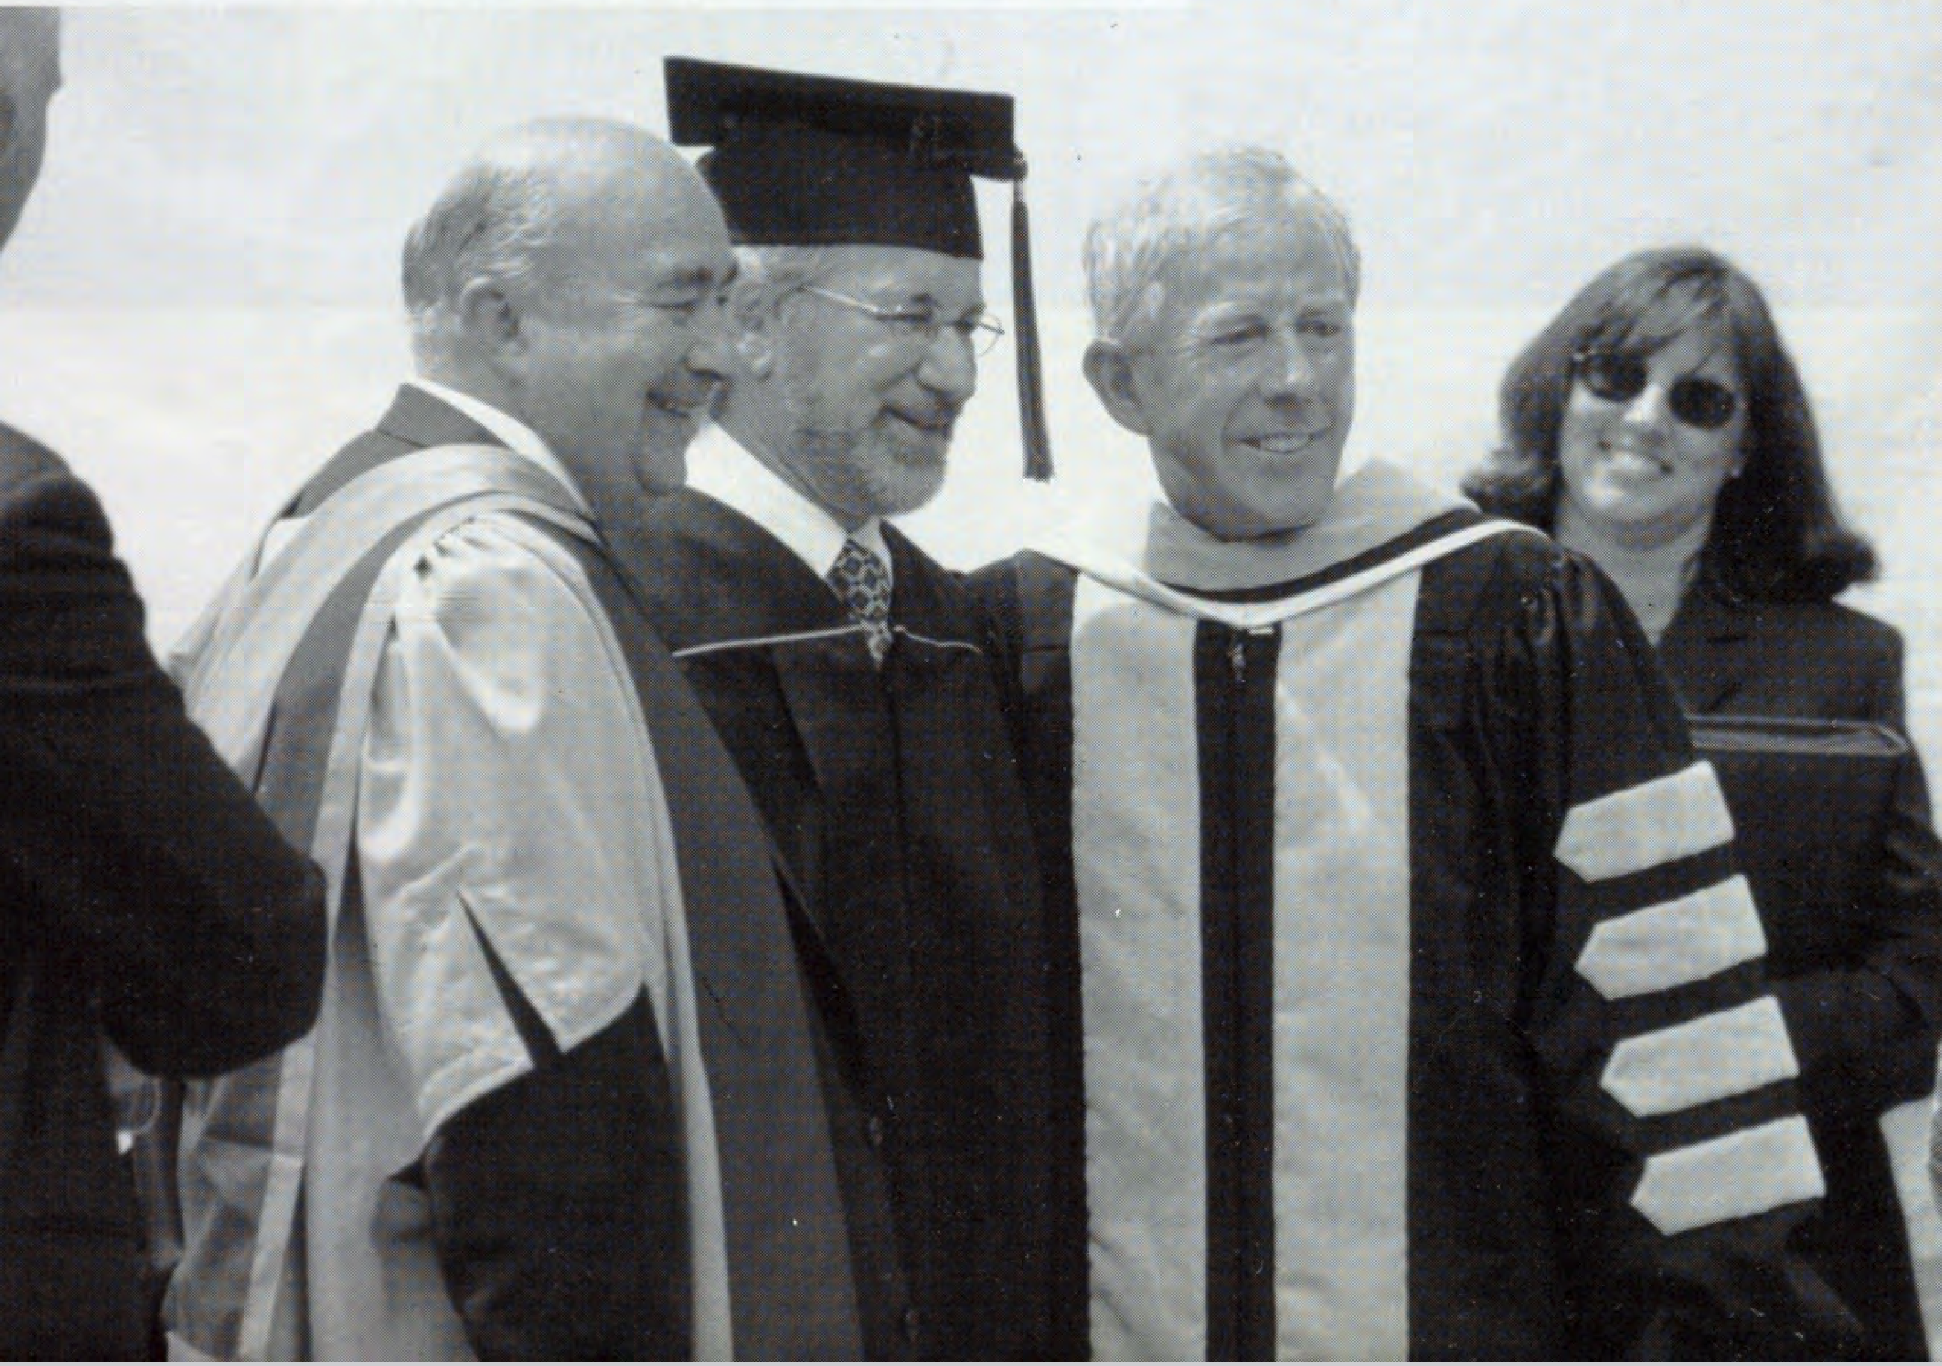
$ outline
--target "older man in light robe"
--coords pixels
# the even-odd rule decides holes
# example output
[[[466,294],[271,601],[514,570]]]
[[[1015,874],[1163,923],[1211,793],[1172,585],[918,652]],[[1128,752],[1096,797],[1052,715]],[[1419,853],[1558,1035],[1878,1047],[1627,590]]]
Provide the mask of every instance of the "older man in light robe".
[[[377,424],[323,465],[253,551],[188,643],[180,666],[196,712],[290,836],[309,846],[330,875],[335,936],[319,1029],[275,1062],[190,1091],[179,1168],[188,1247],[166,1305],[174,1348],[222,1357],[624,1359],[695,1355],[844,1356],[857,1349],[846,1231],[818,1065],[820,1019],[799,969],[765,831],[701,710],[642,618],[637,526],[647,494],[676,486],[718,366],[719,296],[734,268],[718,208],[679,154],[639,128],[599,120],[552,120],[511,130],[454,178],[408,238],[402,271],[419,369]]]

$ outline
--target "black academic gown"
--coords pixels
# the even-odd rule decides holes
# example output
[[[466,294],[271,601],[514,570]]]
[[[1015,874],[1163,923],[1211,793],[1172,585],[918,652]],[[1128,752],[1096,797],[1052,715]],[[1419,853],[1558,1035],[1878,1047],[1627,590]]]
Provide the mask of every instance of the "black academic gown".
[[[1920,762],[1911,754],[1899,767],[1888,823],[1874,852],[1871,892],[1851,904],[1791,908],[1763,905],[1773,980],[1802,1062],[1802,1101],[1827,1173],[1829,1194],[1824,1210],[1801,1233],[1799,1241],[1869,1330],[1861,1355],[1879,1359],[1923,1359],[1928,1350],[1911,1268],[1909,1242],[1878,1117],[1890,1108],[1927,1096],[1934,1088],[1938,1031],[1942,1031],[1942,863]],[[1660,659],[1689,712],[1875,722],[1906,735],[1901,639],[1891,626],[1835,603],[1761,603],[1737,597],[1707,575],[1690,588],[1659,644]]]
[[[1685,983],[1679,940],[1658,943],[1659,979],[1608,1001],[1588,983],[1593,925],[1716,886],[1732,872],[1728,846],[1588,882],[1561,861],[1568,814],[1590,827],[1602,797],[1651,790],[1692,762],[1674,702],[1624,605],[1595,569],[1530,535],[1510,534],[1456,551],[1423,567],[1407,663],[1407,719],[1401,733],[1364,735],[1363,744],[1402,747],[1407,758],[1408,960],[1407,993],[1405,1151],[1407,1356],[1427,1359],[1801,1356],[1852,1348],[1853,1321],[1784,1244],[1814,1205],[1803,1192],[1748,1202],[1747,1215],[1664,1234],[1635,1205],[1643,1160],[1774,1124],[1797,1124],[1791,1081],[1643,1118],[1614,1103],[1605,1070],[1623,1038],[1688,1024],[1759,999],[1766,992],[1758,958]],[[1276,729],[1280,626],[1246,630],[1201,619],[1178,669],[1191,671],[1199,740],[1199,834],[1186,836],[1201,884],[1208,1209],[1204,1265],[1178,1271],[1206,1283],[1205,1346],[1211,1359],[1272,1357],[1289,1325],[1277,1322],[1277,1284],[1301,1283],[1304,1268],[1277,1270],[1275,1117],[1281,1079],[1270,1057],[1273,1000],[1270,917],[1304,912],[1274,903],[1275,751],[1297,739]],[[1054,977],[1059,1315],[1087,1341],[1087,1079],[1093,1048],[1125,1040],[1125,1023],[1082,1018],[1080,895],[1074,853],[1074,568],[1030,552],[980,571],[970,582],[998,623],[1041,860]],[[1232,603],[1298,602],[1477,519],[1456,511],[1311,577],[1213,597]],[[1148,736],[1130,724],[1106,742],[1136,752]]]
[[[1029,827],[979,618],[953,577],[886,525],[893,566],[895,640],[880,670],[832,590],[788,549],[750,520],[705,495],[685,490],[657,501],[647,521],[652,619],[715,721],[795,874],[859,1025],[866,1143],[886,1154],[909,1302],[865,1308],[866,1347],[872,1355],[1013,1356],[1042,1354],[1045,1070],[1042,961]]]

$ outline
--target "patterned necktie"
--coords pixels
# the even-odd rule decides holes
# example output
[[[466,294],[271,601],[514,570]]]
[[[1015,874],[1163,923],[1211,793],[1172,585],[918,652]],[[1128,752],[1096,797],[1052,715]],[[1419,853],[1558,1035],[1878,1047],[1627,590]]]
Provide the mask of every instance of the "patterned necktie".
[[[855,620],[866,628],[868,645],[875,663],[881,664],[891,644],[890,612],[891,584],[887,570],[877,555],[853,539],[846,539],[838,556],[825,577]]]

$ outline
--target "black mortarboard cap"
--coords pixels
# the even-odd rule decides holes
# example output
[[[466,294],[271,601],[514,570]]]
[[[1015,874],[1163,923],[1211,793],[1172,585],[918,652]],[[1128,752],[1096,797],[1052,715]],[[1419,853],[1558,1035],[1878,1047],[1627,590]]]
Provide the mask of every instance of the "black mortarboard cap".
[[[1050,477],[1030,268],[1028,222],[1022,190],[1026,164],[1013,140],[1013,101],[1010,96],[869,82],[669,57],[665,62],[670,136],[677,145],[711,147],[698,166],[720,202],[735,242],[745,245],[879,245],[918,248],[971,259],[983,258],[972,176],[1010,181],[1014,186],[1012,240],[1017,358],[1028,476]]]

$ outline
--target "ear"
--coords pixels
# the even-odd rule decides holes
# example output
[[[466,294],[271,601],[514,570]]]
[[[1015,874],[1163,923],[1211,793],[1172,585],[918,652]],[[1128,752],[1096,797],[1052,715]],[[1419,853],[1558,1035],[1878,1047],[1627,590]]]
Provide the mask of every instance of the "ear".
[[[524,351],[526,344],[519,307],[494,281],[475,278],[460,291],[456,310],[461,334],[468,349],[487,361],[498,362]]]
[[[1151,425],[1147,418],[1132,354],[1119,342],[1096,338],[1088,347],[1083,358],[1083,373],[1110,415],[1124,428],[1142,436],[1151,435]]]

